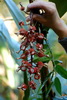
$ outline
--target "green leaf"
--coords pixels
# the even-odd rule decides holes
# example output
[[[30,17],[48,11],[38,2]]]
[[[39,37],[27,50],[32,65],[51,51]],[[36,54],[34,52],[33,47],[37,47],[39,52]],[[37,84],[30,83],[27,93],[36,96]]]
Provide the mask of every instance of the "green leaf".
[[[56,65],[60,63],[63,63],[63,61],[57,60],[54,61],[55,65]]]
[[[61,85],[60,81],[58,77],[57,76],[54,80],[54,85],[58,93],[61,95]]]
[[[53,83],[54,82],[51,82],[47,89],[46,94],[46,98],[47,98],[51,90]]]
[[[55,67],[55,71],[59,74],[64,78],[67,79],[67,72],[62,66],[58,65]]]
[[[43,47],[43,49],[48,49],[48,45],[46,44],[44,44]]]
[[[33,61],[36,62],[40,61],[48,63],[46,62],[49,62],[50,58],[46,57],[39,57],[35,55]]]
[[[11,38],[9,33],[3,21],[3,20],[0,19],[0,44],[3,46],[6,44],[7,44],[9,49],[10,49],[12,57],[14,58],[16,62],[20,65],[20,60],[15,59],[17,58],[21,55],[19,54],[17,54],[16,51],[18,51],[20,47],[20,44],[18,42]],[[1,43],[2,43],[3,44],[1,44]]]
[[[57,7],[60,17],[62,17],[65,13],[67,10],[67,0],[62,1],[64,0],[48,0],[55,3]]]
[[[44,50],[46,50],[44,53],[44,54],[49,55],[50,53],[50,52],[49,48],[47,44],[44,44],[43,47]]]
[[[52,47],[56,45],[54,44],[58,42],[58,37],[56,33],[51,29],[49,29],[47,36],[47,42],[48,42],[50,47]]]

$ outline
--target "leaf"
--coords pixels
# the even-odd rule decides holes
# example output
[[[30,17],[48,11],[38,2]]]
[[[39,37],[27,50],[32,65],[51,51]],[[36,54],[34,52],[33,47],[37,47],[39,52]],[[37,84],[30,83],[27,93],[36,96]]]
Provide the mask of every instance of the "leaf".
[[[51,82],[47,89],[46,94],[46,96],[47,98],[51,90],[51,88],[53,84],[53,82]]]
[[[21,53],[19,54],[16,53],[16,51],[18,51],[20,47],[20,44],[16,41],[11,38],[9,33],[3,21],[3,20],[0,19],[0,43],[3,47],[4,45],[7,46],[4,44],[7,44],[11,52],[12,57],[14,58],[17,64],[18,63],[20,66],[20,60],[15,59],[18,58],[19,57]],[[2,41],[1,42],[1,40],[2,40]]]
[[[44,44],[43,47],[43,49],[48,49],[48,45],[46,44]]]
[[[63,61],[57,60],[54,61],[55,65],[56,65],[60,63],[63,63]]]
[[[44,53],[44,54],[49,55],[50,53],[50,52],[49,48],[47,44],[44,44],[43,47],[44,50],[46,50]]]
[[[62,66],[58,65],[55,67],[55,71],[59,74],[64,78],[67,79],[67,72]]]
[[[55,3],[57,7],[60,17],[62,17],[65,13],[67,10],[67,0],[62,1],[64,0],[48,0]]]
[[[57,76],[54,80],[54,85],[58,93],[61,95],[61,85],[60,81],[58,77]]]
[[[48,42],[50,47],[53,47],[55,44],[56,43],[58,42],[58,37],[55,32],[51,29],[49,29],[47,36],[47,42]]]
[[[46,57],[39,57],[35,55],[33,61],[35,62],[40,61],[45,62],[49,62],[50,58]]]
[[[18,23],[21,21],[23,21],[26,25],[26,19],[24,15],[24,13],[23,15],[17,6],[14,2],[13,0],[4,0],[7,6],[8,7],[11,14],[12,15],[15,22],[19,30],[21,28]],[[27,30],[28,28],[25,24],[24,28]]]

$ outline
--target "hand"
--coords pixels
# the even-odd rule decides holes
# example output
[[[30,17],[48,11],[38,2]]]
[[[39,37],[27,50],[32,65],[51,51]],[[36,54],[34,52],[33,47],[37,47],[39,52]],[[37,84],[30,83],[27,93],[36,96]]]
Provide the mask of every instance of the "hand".
[[[62,38],[67,37],[67,27],[62,21],[60,18],[56,8],[56,5],[54,3],[50,2],[48,2],[40,0],[37,0],[27,6],[27,11],[30,11],[31,9],[38,8],[42,9],[46,12],[45,13],[44,15],[34,14],[33,16],[33,20],[34,20],[38,21],[46,26],[51,28],[57,33],[60,38]],[[27,20],[28,22],[30,19],[30,17],[28,17]]]

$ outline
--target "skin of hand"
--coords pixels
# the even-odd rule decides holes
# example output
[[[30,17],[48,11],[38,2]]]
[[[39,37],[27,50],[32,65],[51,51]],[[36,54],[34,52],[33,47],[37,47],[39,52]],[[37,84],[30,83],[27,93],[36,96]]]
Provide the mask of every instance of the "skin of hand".
[[[35,8],[36,9],[37,8],[42,9],[46,12],[45,13],[44,15],[34,14],[33,16],[33,20],[35,20],[41,23],[47,27],[52,28],[56,33],[59,37],[59,39],[61,39],[65,37],[67,37],[67,27],[64,22],[63,22],[59,16],[55,3],[51,2],[44,1],[40,0],[36,0],[32,3],[31,3],[27,6],[27,10],[28,12],[33,9]],[[30,16],[28,16],[27,19],[27,21],[30,21]]]

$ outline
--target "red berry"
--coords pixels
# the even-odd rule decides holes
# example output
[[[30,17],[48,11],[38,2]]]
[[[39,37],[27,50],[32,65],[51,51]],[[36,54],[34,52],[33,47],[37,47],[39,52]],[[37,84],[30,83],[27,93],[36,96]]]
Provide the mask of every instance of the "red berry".
[[[22,60],[22,63],[24,67],[27,67],[28,61]]]
[[[35,67],[34,69],[34,73],[38,73],[40,71],[38,67]]]
[[[38,68],[40,68],[41,69],[44,65],[44,63],[40,61],[38,62],[37,63]]]
[[[28,63],[27,65],[27,69],[28,68],[32,67],[32,64]]]
[[[33,80],[31,81],[29,81],[29,86],[31,87],[35,84]]]
[[[19,67],[21,71],[26,71],[26,67],[25,66],[21,66]]]
[[[45,57],[44,52],[38,52],[37,56],[38,55],[40,57],[44,57],[44,55]]]
[[[30,87],[34,90],[36,89],[36,86],[34,86]]]
[[[28,87],[26,84],[22,84],[21,89],[25,91]]]
[[[36,74],[34,75],[34,79],[38,80],[38,78],[39,80],[41,76],[39,72],[38,74]]]
[[[24,61],[23,59],[22,63],[24,67],[25,66],[27,68],[28,68],[32,67],[31,63],[27,62],[29,61]]]
[[[20,10],[22,11],[25,10],[25,7],[21,6]]]
[[[26,56],[27,55],[31,54],[32,55],[36,54],[35,53],[35,50],[32,48],[31,48],[25,51]]]
[[[39,40],[45,39],[44,38],[44,34],[40,33],[37,38]]]
[[[26,39],[21,43],[20,48],[20,50],[25,50],[27,42],[27,39]]]
[[[24,25],[24,22],[20,21],[19,24],[20,26]]]
[[[21,28],[19,31],[19,34],[22,35],[27,36],[28,34],[28,33],[25,29]]]
[[[33,89],[35,90],[36,88],[36,82],[35,84],[33,80],[31,81],[29,81],[29,86]]]
[[[34,68],[29,68],[28,71],[30,74],[34,74],[35,73]]]
[[[35,54],[35,50],[32,48],[29,49],[31,55],[34,55]]]
[[[33,36],[31,37],[29,37],[28,40],[30,42],[34,42],[35,41],[35,37]]]
[[[29,50],[26,50],[25,53],[25,55],[29,55],[30,54]]]
[[[36,39],[38,37],[39,33],[36,33],[34,35]]]
[[[37,49],[41,50],[43,47],[43,45],[38,43],[37,42],[36,47]]]
[[[36,27],[34,26],[30,26],[30,30],[31,30],[35,31],[36,29]]]
[[[25,50],[25,45],[24,47],[21,43],[20,48],[20,50]]]
[[[21,69],[21,71],[26,71],[26,67],[23,66]]]
[[[22,54],[20,58],[22,59],[26,59],[26,55],[24,54]]]

